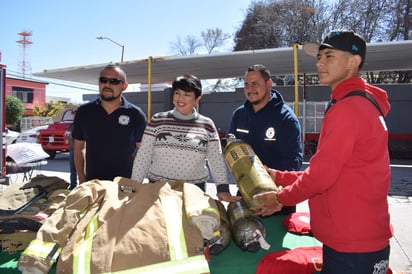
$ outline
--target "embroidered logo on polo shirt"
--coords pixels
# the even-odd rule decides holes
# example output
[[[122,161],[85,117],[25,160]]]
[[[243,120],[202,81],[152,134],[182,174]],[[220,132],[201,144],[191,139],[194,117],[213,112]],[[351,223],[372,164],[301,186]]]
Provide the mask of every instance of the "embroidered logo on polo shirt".
[[[267,129],[265,135],[266,136],[265,140],[271,140],[275,141],[276,140],[275,136],[276,132],[275,134],[275,129],[272,127],[271,127]]]
[[[119,124],[124,125],[128,125],[130,121],[130,117],[126,115],[120,115],[118,120]]]

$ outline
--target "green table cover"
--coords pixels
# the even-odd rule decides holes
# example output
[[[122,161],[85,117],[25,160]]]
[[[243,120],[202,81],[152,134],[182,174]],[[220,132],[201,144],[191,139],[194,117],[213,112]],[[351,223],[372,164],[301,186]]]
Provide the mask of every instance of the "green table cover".
[[[266,230],[266,240],[270,245],[270,249],[266,250],[260,249],[258,252],[254,253],[243,251],[232,241],[228,247],[220,255],[210,255],[210,270],[212,274],[232,274],[251,274],[255,273],[256,267],[263,256],[268,253],[300,247],[313,246],[318,246],[322,244],[311,236],[298,235],[287,232],[286,228],[281,224],[285,216],[270,216],[262,219]],[[17,268],[17,263],[21,252],[19,252],[14,254],[0,253],[0,273],[4,274],[13,273],[21,273]],[[49,272],[51,273],[55,273],[55,267]]]
[[[265,240],[270,244],[270,250],[265,250],[261,248],[258,252],[254,253],[243,251],[232,241],[226,250],[225,250],[219,255],[211,255],[210,267],[211,273],[222,274],[220,273],[231,274],[251,274],[255,273],[256,268],[261,258],[268,253],[284,250],[290,250],[298,247],[319,246],[322,244],[311,236],[299,235],[287,232],[286,227],[282,223],[285,216],[271,216],[269,217],[262,218],[266,232]]]

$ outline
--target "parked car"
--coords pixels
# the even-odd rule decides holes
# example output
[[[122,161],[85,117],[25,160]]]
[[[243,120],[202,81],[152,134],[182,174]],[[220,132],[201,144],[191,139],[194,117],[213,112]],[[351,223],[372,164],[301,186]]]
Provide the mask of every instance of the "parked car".
[[[44,151],[48,154],[50,159],[54,158],[57,152],[68,152],[70,149],[70,134],[69,129],[73,121],[73,109],[68,109],[64,111],[62,116],[61,121],[53,123],[48,125],[47,129],[40,130],[37,142],[41,144]]]
[[[26,142],[31,143],[37,143],[37,139],[40,130],[47,129],[48,125],[44,125],[42,126],[34,127],[19,134],[17,138],[16,143]]]
[[[16,131],[11,130],[7,128],[6,129],[5,141],[7,145],[16,143],[17,138],[20,133]]]

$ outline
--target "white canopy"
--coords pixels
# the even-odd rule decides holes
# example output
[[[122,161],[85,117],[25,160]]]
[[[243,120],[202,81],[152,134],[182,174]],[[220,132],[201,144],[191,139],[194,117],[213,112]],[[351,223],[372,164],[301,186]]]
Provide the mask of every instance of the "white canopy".
[[[126,71],[128,83],[159,83],[171,81],[180,74],[191,73],[202,79],[226,78],[243,76],[247,67],[253,64],[263,64],[267,66],[273,75],[285,75],[294,73],[294,49],[290,48],[281,48],[244,51],[225,53],[201,55],[158,57],[150,57],[146,59],[127,61],[119,64]],[[378,43],[371,43],[367,45],[366,63],[363,68],[364,71],[379,71],[412,70],[412,40]],[[36,76],[97,85],[98,75],[106,64],[89,65],[48,70],[33,74]],[[299,45],[297,52],[298,73],[316,73],[316,58],[305,54]]]

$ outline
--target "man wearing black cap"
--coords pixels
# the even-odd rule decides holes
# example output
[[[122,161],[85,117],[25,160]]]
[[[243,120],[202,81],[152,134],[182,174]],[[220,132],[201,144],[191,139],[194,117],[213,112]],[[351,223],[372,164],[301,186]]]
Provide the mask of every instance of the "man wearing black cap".
[[[331,101],[324,117],[316,154],[312,157],[308,168],[301,172],[289,172],[270,169],[270,174],[277,184],[284,187],[278,193],[270,192],[254,196],[263,202],[253,209],[259,214],[267,215],[280,209],[282,205],[290,206],[308,199],[311,217],[310,222],[313,235],[323,243],[323,268],[321,273],[386,273],[389,266],[390,240],[393,233],[390,223],[387,199],[390,182],[390,167],[388,147],[388,133],[384,118],[390,110],[387,94],[384,90],[368,84],[358,75],[366,56],[366,41],[353,31],[339,30],[330,32],[321,44],[308,44],[304,46],[305,52],[318,58],[316,64],[320,82],[331,87]]]

